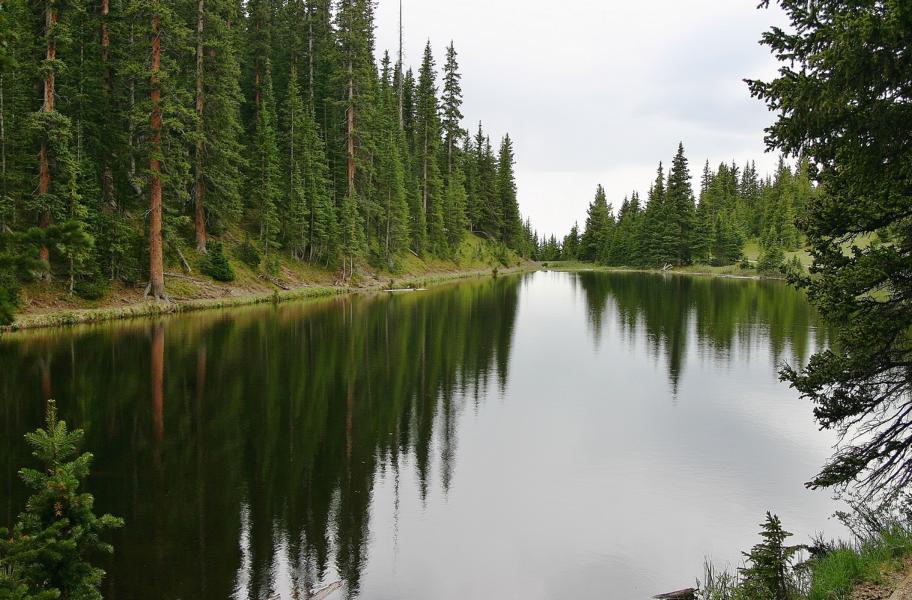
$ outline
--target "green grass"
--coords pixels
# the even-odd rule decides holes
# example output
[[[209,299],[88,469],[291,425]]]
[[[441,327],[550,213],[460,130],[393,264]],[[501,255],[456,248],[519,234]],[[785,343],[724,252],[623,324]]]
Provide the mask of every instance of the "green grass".
[[[904,560],[912,555],[912,531],[902,527],[895,526],[873,538],[857,545],[840,544],[822,558],[811,563],[811,576],[812,582],[808,600],[848,600],[851,596],[853,588],[860,583],[882,583],[885,574],[901,570]]]
[[[793,600],[851,600],[855,588],[864,583],[883,584],[891,574],[901,571],[912,557],[912,527],[895,524],[868,539],[854,543],[840,542],[833,544],[822,557],[812,559],[795,569],[793,581],[795,588],[802,590]],[[707,561],[704,571],[699,598],[706,600],[767,600],[763,598],[756,598],[742,584],[739,573],[732,570],[719,570]],[[809,569],[804,576],[800,574],[804,568]]]

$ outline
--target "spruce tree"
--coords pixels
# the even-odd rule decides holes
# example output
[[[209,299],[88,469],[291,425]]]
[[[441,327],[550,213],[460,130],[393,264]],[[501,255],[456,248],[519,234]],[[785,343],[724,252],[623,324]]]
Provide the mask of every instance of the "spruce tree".
[[[252,117],[248,155],[247,200],[254,216],[260,240],[264,247],[267,270],[273,269],[274,256],[269,255],[275,252],[280,229],[279,206],[280,194],[280,163],[277,136],[277,117],[272,83],[271,54],[272,46],[270,25],[272,17],[270,0],[254,0],[249,3],[248,45],[252,72]]]
[[[202,77],[202,86],[197,80],[197,136],[195,150],[194,218],[198,251],[204,252],[208,233],[208,223],[214,221],[224,225],[238,220],[242,211],[243,174],[246,169],[241,112],[243,97],[240,86],[241,76],[238,27],[230,24],[239,22],[241,17],[238,4],[232,0],[205,0],[205,4],[199,1],[198,8],[202,5],[203,32],[197,31],[197,52],[202,51],[202,57],[197,55],[196,77]]]
[[[518,204],[514,168],[515,161],[512,141],[508,133],[502,140],[497,163],[497,194],[501,217],[501,239],[507,246],[515,249],[519,248],[521,240],[521,232],[522,222]]]
[[[580,240],[578,223],[574,223],[574,224],[570,231],[564,239],[562,246],[562,250],[561,259],[567,261],[572,261],[580,259]]]
[[[466,206],[468,201],[466,192],[465,179],[460,165],[457,161],[453,166],[447,184],[445,208],[447,239],[449,247],[454,251],[459,247],[467,227]]]
[[[684,154],[683,144],[680,143],[671,166],[665,198],[665,203],[676,238],[674,252],[676,259],[676,264],[682,265],[691,263],[691,247],[694,225],[695,201],[690,179],[687,159]]]
[[[447,182],[452,174],[456,159],[454,155],[459,151],[458,144],[464,133],[461,124],[463,117],[461,110],[462,100],[461,77],[457,60],[457,54],[452,40],[450,45],[447,49],[446,62],[444,68],[443,88],[441,102],[442,125],[447,162]]]
[[[579,259],[590,262],[597,262],[602,256],[602,252],[608,238],[613,221],[604,188],[598,184],[594,200],[590,204],[584,231],[580,243]]]
[[[324,144],[317,125],[315,108],[309,105],[306,109],[304,119],[300,124],[303,141],[303,162],[302,175],[307,203],[307,213],[309,217],[308,238],[308,257],[310,261],[319,260],[328,261],[333,258],[337,242],[338,225],[333,201],[329,168]]]
[[[441,151],[440,121],[438,108],[435,63],[429,41],[425,48],[417,85],[416,112],[415,150],[422,201],[422,207],[427,223],[428,240],[434,252],[445,252],[447,248],[443,207],[444,191],[438,158]]]
[[[792,563],[801,546],[788,546],[784,543],[792,534],[783,530],[779,517],[768,512],[760,534],[764,541],[753,547],[749,553],[744,553],[747,565],[739,570],[742,578],[742,589],[748,598],[767,598],[775,600],[787,600],[797,597],[797,592],[791,578]]]
[[[373,59],[374,37],[373,3],[368,0],[339,0],[335,13],[338,57],[340,62],[333,78],[333,86],[342,100],[335,102],[344,120],[344,127],[340,142],[344,152],[344,167],[341,173],[344,184],[339,191],[339,221],[341,228],[341,248],[350,273],[354,271],[354,262],[363,255],[367,242],[364,228],[369,217],[368,202],[368,171],[372,156],[372,120],[376,100],[377,76]]]
[[[305,257],[309,242],[308,235],[310,220],[310,208],[307,196],[305,173],[308,149],[306,142],[306,130],[309,126],[309,110],[304,107],[296,67],[293,63],[288,81],[283,116],[286,120],[285,129],[286,150],[285,155],[282,213],[284,246],[291,251],[293,257],[300,259]]]
[[[381,213],[378,224],[381,253],[387,265],[393,268],[396,255],[407,247],[409,236],[409,210],[407,197],[405,168],[403,157],[406,150],[403,132],[399,125],[398,101],[391,74],[390,57],[386,54],[383,60],[383,73],[381,77],[379,114],[377,124],[378,128],[377,161],[377,192]]]

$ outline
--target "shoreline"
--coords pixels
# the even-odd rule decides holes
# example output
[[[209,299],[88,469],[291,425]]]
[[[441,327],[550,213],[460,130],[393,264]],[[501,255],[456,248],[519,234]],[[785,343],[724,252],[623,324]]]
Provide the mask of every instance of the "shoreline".
[[[661,274],[683,276],[697,276],[756,281],[764,280],[777,281],[787,281],[783,275],[772,275],[755,272],[736,273],[720,271],[714,271],[707,265],[694,265],[698,269],[711,269],[696,271],[674,268],[668,270],[624,267],[603,266],[591,263],[575,263],[567,265],[541,263],[541,269],[546,271],[565,272],[607,272],[632,273]]]
[[[361,286],[305,285],[289,290],[274,289],[271,293],[256,292],[235,296],[167,301],[144,301],[121,306],[64,309],[32,314],[19,314],[11,325],[0,327],[0,334],[39,329],[45,329],[132,319],[174,315],[271,303],[281,303],[324,298],[370,292],[396,291],[437,286],[454,281],[494,275],[510,275],[536,271],[542,268],[540,264],[529,262],[515,267],[492,269],[474,269],[450,272],[432,272],[395,279],[398,289],[389,290],[384,282]]]
[[[174,300],[170,302],[141,301],[125,305],[90,308],[66,308],[39,313],[18,315],[12,325],[0,326],[0,334],[31,330],[100,323],[113,321],[174,315],[271,303],[282,303],[372,292],[396,291],[435,286],[454,281],[493,275],[494,269],[474,269],[461,271],[415,274],[395,280],[397,288],[391,290],[379,281],[365,286],[304,285],[288,290],[282,290],[277,287],[271,292],[252,292],[234,296]],[[694,276],[756,281],[763,280],[785,281],[785,277],[772,275],[728,273],[709,270],[692,271],[673,269],[668,270],[605,266],[588,263],[557,264],[544,262],[526,262],[519,266],[497,269],[498,276],[540,271],[568,272],[599,272],[665,274],[680,276]]]

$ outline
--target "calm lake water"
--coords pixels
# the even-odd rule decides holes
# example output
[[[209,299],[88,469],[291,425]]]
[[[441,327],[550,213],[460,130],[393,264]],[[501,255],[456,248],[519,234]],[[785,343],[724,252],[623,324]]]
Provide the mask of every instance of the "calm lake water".
[[[91,485],[99,509],[125,517],[128,526],[114,536],[116,555],[106,563],[105,595],[113,599],[306,599],[306,590],[342,579],[347,585],[333,596],[369,599],[635,599],[692,585],[707,555],[724,565],[755,542],[765,510],[775,510],[800,542],[817,531],[838,532],[830,496],[803,487],[830,452],[833,436],[816,431],[811,408],[776,378],[777,364],[802,362],[828,339],[802,295],[780,283],[621,273],[541,273],[481,280],[411,294],[376,295],[0,337],[0,519],[11,523],[26,497],[15,470],[31,461],[21,434],[40,425],[46,398],[56,398],[68,423],[86,429],[86,447],[97,455]]]

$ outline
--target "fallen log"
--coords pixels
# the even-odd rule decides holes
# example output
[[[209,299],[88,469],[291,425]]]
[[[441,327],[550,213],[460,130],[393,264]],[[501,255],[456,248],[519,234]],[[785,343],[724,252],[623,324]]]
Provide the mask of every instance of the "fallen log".
[[[693,587],[654,596],[653,598],[657,600],[695,600],[697,590]]]

